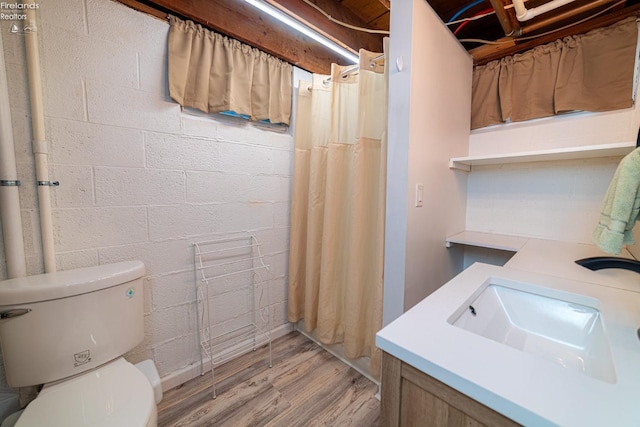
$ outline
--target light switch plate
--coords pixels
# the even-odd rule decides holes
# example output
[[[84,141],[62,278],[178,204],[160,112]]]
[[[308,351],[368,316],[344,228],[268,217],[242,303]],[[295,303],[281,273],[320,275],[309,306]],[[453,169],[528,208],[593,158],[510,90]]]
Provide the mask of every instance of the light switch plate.
[[[416,184],[415,202],[415,206],[418,207],[422,207],[423,205],[423,201],[424,185],[420,183]]]

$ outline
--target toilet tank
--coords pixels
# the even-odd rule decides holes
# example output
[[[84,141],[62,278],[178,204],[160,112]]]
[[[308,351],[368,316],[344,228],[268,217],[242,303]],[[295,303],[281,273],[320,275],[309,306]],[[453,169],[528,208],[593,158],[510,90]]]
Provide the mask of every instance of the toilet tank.
[[[144,264],[138,260],[18,278],[0,282],[0,340],[8,385],[16,387],[48,383],[81,373],[121,356],[143,340],[143,276],[145,272]]]

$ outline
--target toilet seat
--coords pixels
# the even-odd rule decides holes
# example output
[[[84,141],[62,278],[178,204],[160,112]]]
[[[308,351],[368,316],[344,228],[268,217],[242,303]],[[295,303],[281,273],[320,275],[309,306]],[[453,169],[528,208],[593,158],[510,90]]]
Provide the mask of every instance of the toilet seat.
[[[16,427],[39,427],[44,426],[59,427],[120,427],[124,426],[139,427],[155,427],[157,423],[157,411],[153,390],[147,378],[134,366],[123,358],[119,358],[95,369],[66,380],[44,386],[38,397],[28,405],[16,424]]]

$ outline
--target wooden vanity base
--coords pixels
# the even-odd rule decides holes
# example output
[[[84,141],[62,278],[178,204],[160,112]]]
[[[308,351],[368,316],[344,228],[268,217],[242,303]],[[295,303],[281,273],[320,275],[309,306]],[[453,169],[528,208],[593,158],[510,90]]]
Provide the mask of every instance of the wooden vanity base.
[[[514,426],[520,425],[441,382],[388,354],[384,352],[382,364],[381,403],[381,425],[387,427],[406,426],[439,427]]]

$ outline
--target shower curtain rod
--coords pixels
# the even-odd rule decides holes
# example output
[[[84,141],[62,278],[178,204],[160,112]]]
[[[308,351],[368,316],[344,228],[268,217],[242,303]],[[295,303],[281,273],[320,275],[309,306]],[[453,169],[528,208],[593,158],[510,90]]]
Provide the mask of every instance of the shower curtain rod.
[[[348,75],[354,72],[359,70],[359,64],[356,64],[346,68],[340,72],[340,77],[343,77]],[[371,66],[372,66],[377,62],[385,59],[385,54],[381,54],[369,60],[370,67]],[[323,80],[324,85],[325,84],[329,83],[332,79],[331,77],[326,78],[328,79]],[[308,89],[311,90],[311,88]]]
[[[352,66],[347,68],[342,71],[341,70],[340,77],[345,76],[359,69],[359,64],[356,64]],[[384,60],[385,54],[381,54],[369,60],[370,66],[374,65],[377,61]],[[331,77],[329,77],[330,81]]]

